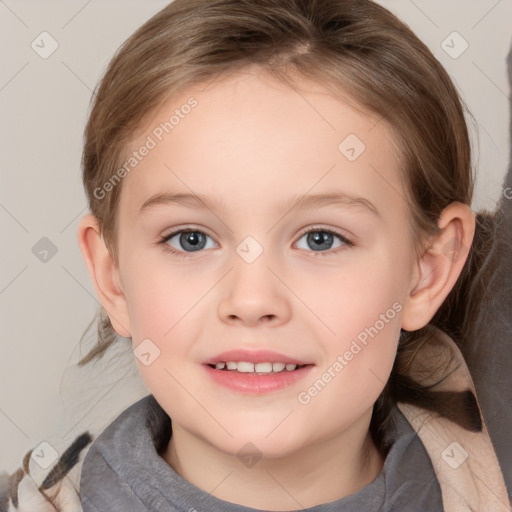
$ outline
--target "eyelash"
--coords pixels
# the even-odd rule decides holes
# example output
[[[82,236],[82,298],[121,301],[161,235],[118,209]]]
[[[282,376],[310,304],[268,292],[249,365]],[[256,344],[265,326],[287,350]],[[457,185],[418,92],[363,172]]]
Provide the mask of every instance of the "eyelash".
[[[209,236],[204,232],[198,229],[188,228],[181,228],[166,235],[159,239],[157,243],[163,246],[164,251],[173,255],[186,259],[190,258],[194,252],[202,252],[200,251],[187,252],[185,251],[178,251],[167,244],[168,241],[176,235],[181,233],[188,232],[200,233]],[[354,243],[336,231],[328,228],[318,227],[310,228],[304,231],[299,235],[298,240],[299,240],[306,234],[312,232],[329,233],[339,238],[345,245],[335,250],[331,250],[331,252],[313,251],[307,251],[312,253],[316,256],[325,256],[331,254],[338,254],[345,246],[350,247],[354,247]]]

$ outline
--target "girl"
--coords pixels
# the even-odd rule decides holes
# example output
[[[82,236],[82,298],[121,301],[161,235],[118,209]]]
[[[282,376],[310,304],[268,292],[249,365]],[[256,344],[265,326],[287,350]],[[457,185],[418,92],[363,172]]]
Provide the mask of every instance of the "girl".
[[[89,447],[80,474],[80,500],[50,495],[56,507],[91,511],[247,511],[251,510],[372,511],[504,511],[510,509],[504,478],[480,411],[473,382],[459,348],[461,292],[467,290],[478,254],[471,250],[476,222],[470,207],[473,189],[469,142],[462,103],[446,72],[419,39],[389,11],[368,0],[176,0],[141,27],[119,50],[97,89],[84,138],[83,178],[91,212],[81,220],[77,239],[102,306],[98,345],[80,364],[102,357],[119,336],[131,339],[137,364],[150,394],[126,410]],[[52,484],[64,476],[89,440],[81,437],[53,475]]]

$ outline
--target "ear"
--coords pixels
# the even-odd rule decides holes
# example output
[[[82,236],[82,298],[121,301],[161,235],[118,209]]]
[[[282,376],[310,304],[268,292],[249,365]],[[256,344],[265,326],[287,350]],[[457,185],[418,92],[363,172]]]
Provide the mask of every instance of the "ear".
[[[120,283],[119,270],[115,264],[104,242],[97,218],[93,214],[88,214],[81,219],[78,230],[78,242],[97,295],[108,315],[115,331],[122,337],[131,337],[129,317],[126,300]]]
[[[411,283],[411,291],[405,303],[402,318],[402,329],[409,331],[415,331],[425,326],[431,319],[442,304],[455,284],[464,266],[470,250],[475,230],[475,217],[470,207],[462,203],[454,202],[445,208],[441,214],[438,223],[438,231],[422,256],[417,260]]]

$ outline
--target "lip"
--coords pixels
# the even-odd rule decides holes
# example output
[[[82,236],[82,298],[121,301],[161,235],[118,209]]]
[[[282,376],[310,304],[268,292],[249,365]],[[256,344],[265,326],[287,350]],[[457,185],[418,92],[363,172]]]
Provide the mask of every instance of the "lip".
[[[261,374],[253,373],[241,373],[234,371],[218,370],[206,364],[202,366],[209,377],[213,382],[231,390],[242,394],[257,395],[265,394],[280,390],[286,387],[291,386],[307,376],[314,366],[312,363],[292,371],[284,370],[278,373]]]
[[[223,352],[202,362],[202,366],[208,376],[213,382],[238,393],[253,395],[265,394],[283,389],[294,384],[307,376],[315,365],[313,363],[270,350],[260,350],[254,351],[242,349]],[[221,362],[251,362],[255,363],[268,362],[275,362],[295,364],[303,367],[290,371],[284,370],[278,373],[261,374],[255,373],[241,373],[234,371],[218,370],[209,366]]]
[[[230,361],[235,362],[251,362],[255,363],[268,362],[274,362],[289,363],[299,365],[310,365],[312,363],[269,350],[264,350],[252,351],[244,349],[238,349],[224,352],[214,356],[202,362],[203,365],[215,364],[218,362],[226,362]]]

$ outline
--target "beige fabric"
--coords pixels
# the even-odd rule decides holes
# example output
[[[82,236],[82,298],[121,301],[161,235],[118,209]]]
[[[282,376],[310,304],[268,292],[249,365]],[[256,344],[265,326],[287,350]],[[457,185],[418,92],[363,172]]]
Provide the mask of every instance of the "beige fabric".
[[[441,488],[444,508],[445,512],[510,512],[512,508],[508,497],[503,475],[483,419],[483,428],[481,432],[470,432],[447,419],[413,405],[399,402],[398,406],[422,441],[430,457]],[[431,389],[437,391],[458,391],[471,390],[476,395],[474,384],[461,352],[452,339],[443,332],[437,329],[432,339],[420,349],[416,355],[411,375],[427,365],[433,369],[438,368],[430,379],[421,381],[422,385],[437,382],[441,377],[445,377],[443,381]]]

